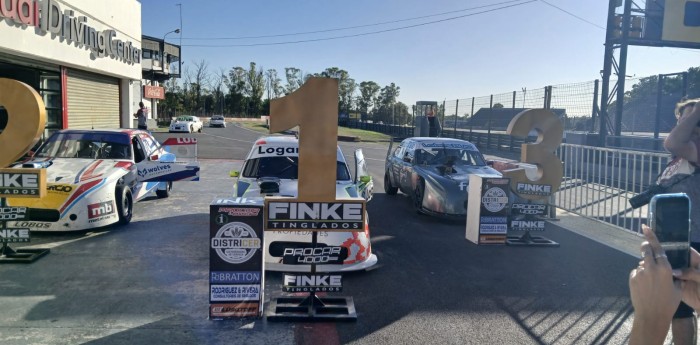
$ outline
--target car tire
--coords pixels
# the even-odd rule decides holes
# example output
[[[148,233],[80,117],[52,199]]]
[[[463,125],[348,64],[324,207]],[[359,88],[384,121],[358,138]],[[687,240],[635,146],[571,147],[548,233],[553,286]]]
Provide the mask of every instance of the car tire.
[[[202,131],[202,126],[200,126],[198,130],[198,133],[201,133]]]
[[[133,215],[133,198],[131,190],[128,186],[117,186],[115,193],[117,206],[118,218],[119,216],[118,225],[124,225],[130,223]]]
[[[172,181],[168,181],[166,185],[166,189],[162,190],[156,190],[156,194],[158,198],[165,198],[169,197],[170,192],[172,189]]]
[[[385,173],[384,180],[384,190],[387,195],[396,195],[398,191],[398,188],[391,185],[391,182],[388,173]]]
[[[193,126],[190,126],[189,133],[194,133],[194,131]]]
[[[413,193],[413,206],[416,212],[421,214],[423,209],[422,204],[424,196],[424,191],[425,189],[423,180],[419,180],[417,185]]]

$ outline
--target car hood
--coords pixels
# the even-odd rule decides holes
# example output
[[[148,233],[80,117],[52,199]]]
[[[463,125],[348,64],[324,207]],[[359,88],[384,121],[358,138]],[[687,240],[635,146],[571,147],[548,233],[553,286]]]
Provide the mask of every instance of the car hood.
[[[261,180],[253,178],[240,178],[236,183],[234,187],[234,195],[238,197],[274,196],[289,197],[298,197],[298,180],[288,179],[279,179],[279,193],[261,193],[260,186]],[[341,198],[358,197],[358,192],[356,186],[349,180],[347,181],[338,181],[336,184],[336,198]]]
[[[76,184],[95,179],[104,179],[120,169],[128,170],[134,164],[129,160],[82,159],[78,158],[57,158],[49,160],[37,159],[24,163],[23,166],[27,166],[30,164],[40,167],[47,166],[46,172],[47,176],[47,183]]]
[[[502,175],[498,171],[488,166],[466,166],[462,165],[454,167],[455,171],[451,173],[442,173],[441,168],[440,170],[441,165],[420,165],[413,168],[421,175],[426,177],[429,176],[437,180],[451,180],[457,182],[464,182],[468,183],[470,174],[476,174]]]

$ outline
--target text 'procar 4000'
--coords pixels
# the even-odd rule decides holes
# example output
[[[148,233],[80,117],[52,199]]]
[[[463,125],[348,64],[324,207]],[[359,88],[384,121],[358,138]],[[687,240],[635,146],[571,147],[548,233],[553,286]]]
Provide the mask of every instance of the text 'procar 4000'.
[[[234,187],[234,197],[252,197],[271,196],[298,197],[298,169],[299,143],[297,138],[293,136],[272,135],[260,138],[255,142],[244,163],[242,171],[232,171],[231,176],[237,178]],[[369,220],[366,214],[363,231],[351,232],[327,231],[319,231],[318,240],[320,249],[315,249],[319,255],[310,255],[324,259],[317,262],[317,272],[334,272],[364,270],[376,264],[378,258],[371,252]],[[283,262],[283,256],[294,257],[296,252],[301,257],[310,258],[303,252],[310,249],[312,232],[303,228],[298,231],[269,231],[265,233],[267,246],[265,253],[266,269],[274,271],[301,272],[309,272],[310,266],[306,264],[287,264]],[[361,149],[355,150],[355,177],[352,177],[344,156],[338,147],[336,169],[336,198],[363,197],[369,201],[372,195],[373,184],[367,170]]]

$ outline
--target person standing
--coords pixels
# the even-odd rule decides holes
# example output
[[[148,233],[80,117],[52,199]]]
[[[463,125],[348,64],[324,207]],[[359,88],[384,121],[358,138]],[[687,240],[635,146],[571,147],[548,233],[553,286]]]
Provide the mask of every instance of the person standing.
[[[672,130],[664,142],[664,148],[672,154],[673,159],[662,173],[657,182],[658,184],[669,186],[668,193],[675,193],[682,192],[688,195],[693,206],[691,210],[691,226],[690,241],[693,248],[700,251],[700,200],[700,99],[683,99],[677,104],[675,113],[678,120],[677,124]],[[697,344],[697,318],[692,307],[681,302],[672,320],[671,326],[674,345]]]
[[[138,129],[147,130],[147,120],[146,113],[147,115],[147,110],[143,102],[139,102],[139,107],[138,111],[134,114],[134,117],[138,119]]]

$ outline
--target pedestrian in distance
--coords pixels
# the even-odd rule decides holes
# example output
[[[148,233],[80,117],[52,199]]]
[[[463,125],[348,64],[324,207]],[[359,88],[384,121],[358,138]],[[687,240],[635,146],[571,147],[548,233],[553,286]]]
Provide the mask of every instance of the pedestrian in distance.
[[[138,118],[138,129],[147,130],[147,118],[146,116],[147,110],[143,102],[139,102],[139,107],[138,111],[134,114],[134,118]]]

